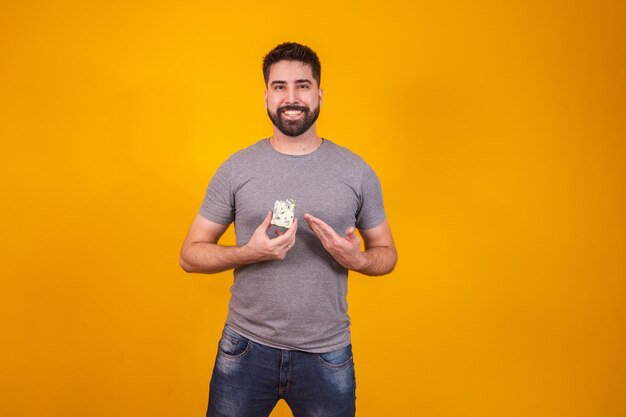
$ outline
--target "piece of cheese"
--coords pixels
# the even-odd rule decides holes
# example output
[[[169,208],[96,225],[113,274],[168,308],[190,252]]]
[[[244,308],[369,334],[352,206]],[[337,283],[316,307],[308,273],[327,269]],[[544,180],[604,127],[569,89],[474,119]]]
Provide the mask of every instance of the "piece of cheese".
[[[272,225],[288,228],[292,225],[295,215],[295,205],[296,201],[293,199],[286,199],[285,201],[277,200],[274,205],[273,214],[271,222]]]

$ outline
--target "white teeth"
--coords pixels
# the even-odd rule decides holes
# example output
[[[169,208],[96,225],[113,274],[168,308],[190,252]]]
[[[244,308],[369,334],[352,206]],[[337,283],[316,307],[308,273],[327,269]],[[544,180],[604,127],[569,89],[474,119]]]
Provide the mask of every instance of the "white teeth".
[[[293,110],[290,110],[283,112],[288,115],[295,116],[293,115],[298,115],[302,113],[302,111]]]

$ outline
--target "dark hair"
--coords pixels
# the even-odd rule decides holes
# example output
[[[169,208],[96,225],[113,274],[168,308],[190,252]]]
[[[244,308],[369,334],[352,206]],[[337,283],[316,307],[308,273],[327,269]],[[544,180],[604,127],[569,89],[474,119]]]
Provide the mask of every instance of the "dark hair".
[[[311,67],[313,77],[316,81],[319,88],[321,77],[321,65],[318,56],[312,49],[307,46],[292,42],[286,42],[277,46],[268,53],[263,59],[263,73],[266,85],[268,84],[270,68],[273,64],[283,60],[292,61],[298,61],[308,65]]]

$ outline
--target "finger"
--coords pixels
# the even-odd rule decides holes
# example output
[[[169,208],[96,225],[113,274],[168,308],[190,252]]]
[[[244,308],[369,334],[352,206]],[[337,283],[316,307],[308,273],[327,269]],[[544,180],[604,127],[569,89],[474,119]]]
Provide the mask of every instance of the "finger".
[[[268,213],[261,224],[259,225],[258,229],[260,229],[264,231],[266,231],[270,226],[272,215],[272,211],[268,211]]]
[[[298,219],[296,218],[295,217],[292,224],[285,234],[290,236],[295,235],[296,232],[298,227]]]
[[[331,242],[331,239],[325,231],[316,223],[311,222],[313,223],[310,223],[310,227],[311,229],[325,246]]]
[[[306,222],[308,226],[314,233],[318,234],[316,233],[320,232],[320,228],[318,224],[310,220]]]
[[[310,226],[312,222],[313,221],[317,219],[317,218],[313,216],[309,213],[305,213],[304,215],[304,219],[307,223]]]
[[[313,216],[308,213],[306,213],[304,218],[307,222],[308,227],[321,239],[322,237],[327,238],[328,233],[324,233],[323,227],[328,225],[320,219]]]
[[[322,224],[320,223],[324,223],[322,220],[314,216],[309,213],[305,213],[304,216],[305,221],[306,221],[310,228],[313,224],[317,223]]]
[[[320,219],[315,218],[311,221],[312,225],[313,225],[318,229],[319,233],[317,231],[316,233],[324,235],[327,239],[336,239],[341,237],[335,232],[333,228],[326,223]]]
[[[295,218],[292,224],[289,229],[285,232],[281,230],[277,230],[275,231],[278,236],[276,242],[278,243],[282,241],[282,240],[287,241],[291,239],[295,239],[294,235],[295,235],[298,226],[297,222],[297,218]]]
[[[308,220],[310,223],[317,224],[323,227],[327,227],[330,228],[330,226],[325,222],[321,219],[310,215],[308,216]]]
[[[354,244],[356,243],[360,243],[360,241],[358,237],[355,232],[355,228],[353,227],[348,227],[346,230],[346,239],[347,239]]]
[[[308,223],[309,227],[316,235],[320,240],[325,247],[329,246],[334,242],[339,242],[342,238],[332,227],[322,220],[314,216],[309,213],[305,213],[305,219]]]

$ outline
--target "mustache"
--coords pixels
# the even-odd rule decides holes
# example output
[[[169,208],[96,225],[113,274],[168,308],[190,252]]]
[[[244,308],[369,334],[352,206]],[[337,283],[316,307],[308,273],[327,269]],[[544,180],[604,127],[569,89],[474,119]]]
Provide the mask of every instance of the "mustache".
[[[294,110],[297,111],[308,112],[309,108],[304,106],[290,105],[285,105],[287,106],[279,107],[277,110],[278,113],[282,113],[286,111]]]

